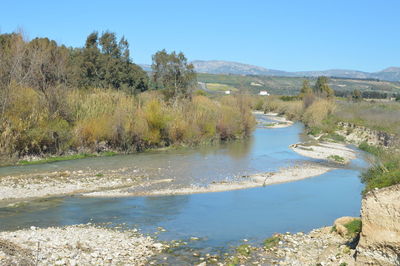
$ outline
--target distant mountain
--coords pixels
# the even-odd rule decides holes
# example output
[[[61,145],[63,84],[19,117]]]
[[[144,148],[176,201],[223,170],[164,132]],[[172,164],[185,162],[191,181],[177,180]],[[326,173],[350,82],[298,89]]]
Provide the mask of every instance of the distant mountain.
[[[364,79],[371,78],[369,73],[360,71],[352,70],[332,69],[333,70],[317,71],[308,71],[292,72],[291,74],[295,76],[306,76],[310,77],[323,76],[335,77],[350,78]]]
[[[280,76],[285,76],[290,74],[284,71],[268,69],[262,67],[235,62],[223,61],[216,60],[206,61],[197,60],[192,62],[195,67],[196,71],[201,73],[222,74],[227,74],[250,75],[257,75]]]
[[[250,75],[273,76],[304,77],[313,77],[322,76],[346,78],[367,79],[376,79],[400,82],[400,67],[390,67],[378,72],[365,72],[354,70],[333,69],[321,71],[307,71],[289,72],[280,70],[268,69],[263,67],[252,65],[235,62],[216,60],[210,60],[208,61],[200,60],[190,62],[194,65],[196,71],[200,73],[221,74]],[[141,64],[139,65],[146,71],[151,71],[151,65]]]
[[[374,77],[382,80],[395,81],[400,81],[400,67],[390,67],[381,71],[373,73],[371,73]]]
[[[192,62],[195,67],[196,71],[200,73],[221,74],[253,75],[276,76],[281,76],[300,77],[304,76],[309,77],[323,76],[347,78],[366,79],[377,79],[391,81],[400,81],[400,67],[390,67],[381,71],[372,73],[353,70],[348,70],[336,69],[320,71],[309,71],[289,72],[280,70],[268,69],[263,67],[251,65],[235,62],[215,60],[205,61],[197,60]]]

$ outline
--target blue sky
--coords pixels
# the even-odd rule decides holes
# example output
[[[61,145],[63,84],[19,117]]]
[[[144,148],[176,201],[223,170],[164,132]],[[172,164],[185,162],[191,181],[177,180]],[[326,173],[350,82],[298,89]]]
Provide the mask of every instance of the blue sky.
[[[21,27],[29,38],[48,37],[68,46],[81,47],[84,43],[86,36],[94,30],[102,31],[109,30],[127,38],[130,44],[132,58],[135,63],[150,63],[152,54],[161,49],[183,51],[190,60],[209,60],[213,59],[235,61],[262,66],[267,68],[291,71],[332,69],[337,68],[370,71],[377,71],[390,66],[400,66],[400,0],[291,0],[258,0],[236,1],[214,0],[158,1],[154,0],[142,1],[54,1],[35,1],[1,0],[0,33],[12,32]]]

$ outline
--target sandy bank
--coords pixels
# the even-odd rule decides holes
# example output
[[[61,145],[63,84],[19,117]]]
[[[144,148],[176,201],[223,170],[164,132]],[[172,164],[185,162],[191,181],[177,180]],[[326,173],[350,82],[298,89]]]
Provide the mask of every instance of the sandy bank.
[[[320,175],[334,168],[321,164],[308,162],[291,167],[283,168],[276,172],[264,173],[238,178],[228,182],[215,182],[202,186],[195,185],[183,187],[179,184],[175,184],[173,179],[150,179],[138,169],[123,168],[114,170],[104,171],[97,173],[93,171],[70,171],[35,174],[28,174],[17,176],[9,176],[0,178],[0,198],[5,205],[17,201],[47,197],[71,195],[77,194],[89,197],[116,197],[133,196],[156,195],[170,195],[200,193],[228,191],[249,188],[294,181]],[[143,188],[136,191],[132,191],[136,188]],[[164,184],[161,186],[153,186],[156,184]]]
[[[155,243],[153,239],[149,237],[145,237],[137,233],[136,230],[118,231],[110,229],[100,228],[89,225],[76,225],[67,227],[38,229],[34,227],[29,229],[12,232],[0,232],[0,265],[145,265],[148,259],[154,254],[162,250],[164,246],[160,243]]]
[[[0,178],[0,200],[8,200],[23,199],[45,197],[65,195],[93,191],[131,186],[146,183],[147,176],[138,169],[134,168],[120,168],[120,169],[101,171],[86,170],[53,172],[12,176],[5,176]]]
[[[276,172],[271,172],[253,175],[236,180],[238,181],[226,182],[212,183],[207,186],[197,186],[193,185],[188,187],[170,188],[155,190],[151,190],[139,193],[135,192],[130,192],[129,188],[118,189],[114,190],[100,191],[81,194],[85,197],[116,197],[139,196],[177,195],[200,193],[220,192],[250,188],[295,181],[320,175],[334,169],[333,167],[320,164],[307,162],[307,163],[285,168],[283,168]]]
[[[301,155],[312,158],[316,159],[320,159],[332,161],[338,163],[345,164],[356,158],[356,155],[355,151],[348,147],[344,144],[329,142],[322,142],[315,144],[304,144],[300,143],[291,145],[290,148]]]
[[[265,114],[269,119],[276,121],[276,122],[271,123],[264,125],[267,128],[281,128],[288,127],[294,124],[294,122],[289,120],[282,116],[281,115],[280,117],[278,113],[274,113],[270,112]]]

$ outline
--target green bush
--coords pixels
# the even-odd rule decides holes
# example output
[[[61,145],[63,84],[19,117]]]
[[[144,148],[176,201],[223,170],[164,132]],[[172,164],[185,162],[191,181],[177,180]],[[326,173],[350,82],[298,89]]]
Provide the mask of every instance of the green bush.
[[[356,219],[344,225],[348,231],[348,235],[352,237],[354,237],[360,233],[362,229],[362,221],[360,219]]]

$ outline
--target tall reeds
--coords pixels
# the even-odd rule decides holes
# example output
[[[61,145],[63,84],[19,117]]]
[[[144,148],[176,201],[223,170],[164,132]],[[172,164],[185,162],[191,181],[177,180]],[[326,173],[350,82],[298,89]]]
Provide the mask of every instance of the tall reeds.
[[[130,152],[143,150],[148,148],[175,145],[194,145],[202,143],[241,138],[248,136],[255,124],[254,118],[251,114],[251,103],[242,96],[228,96],[215,100],[202,96],[195,96],[191,99],[183,99],[171,102],[166,101],[162,93],[151,91],[134,96],[113,90],[71,90],[66,93],[63,114],[49,112],[37,91],[29,88],[17,88],[11,96],[13,103],[12,107],[7,110],[1,124],[0,153],[19,156],[30,154],[41,154],[46,153],[61,154],[68,150],[78,150],[82,148],[92,151],[98,151],[100,147]]]

